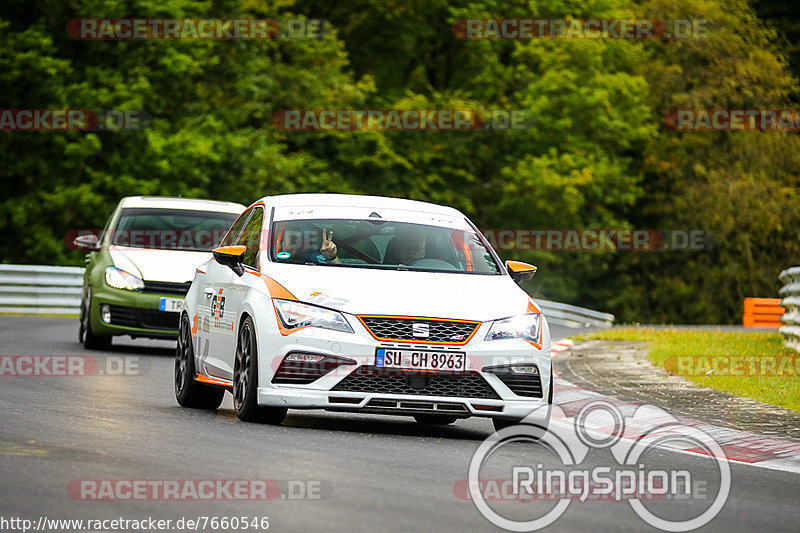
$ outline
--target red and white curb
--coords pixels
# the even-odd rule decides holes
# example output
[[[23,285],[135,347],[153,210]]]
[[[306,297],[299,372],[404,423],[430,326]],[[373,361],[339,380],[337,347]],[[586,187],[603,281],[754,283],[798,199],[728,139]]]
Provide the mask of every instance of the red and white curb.
[[[693,427],[704,432],[715,440],[721,447],[729,461],[758,467],[795,473],[800,473],[800,443],[713,425],[688,418],[675,416],[679,423],[684,426]],[[632,415],[641,406],[635,403],[622,401],[581,388],[561,378],[556,378],[554,386],[554,402],[563,412],[565,423],[573,424],[576,416],[586,404],[600,400],[607,402],[615,407],[626,417]],[[652,417],[637,417],[637,425],[655,427],[664,422],[664,412],[656,409]],[[674,442],[663,447],[679,452],[701,456],[708,455],[687,442],[685,446]],[[640,433],[639,428],[627,426],[620,436],[624,438],[636,438]],[[591,431],[609,435],[616,435],[614,427],[586,427]],[[673,431],[680,432],[678,427]]]
[[[555,355],[573,346],[573,341],[569,339],[563,339],[558,341],[551,344],[551,355]]]

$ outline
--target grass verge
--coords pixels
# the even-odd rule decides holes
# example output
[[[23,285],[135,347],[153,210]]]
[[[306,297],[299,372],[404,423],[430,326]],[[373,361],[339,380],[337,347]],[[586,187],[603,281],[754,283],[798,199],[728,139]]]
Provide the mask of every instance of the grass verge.
[[[661,329],[630,327],[621,327],[580,335],[575,340],[599,340],[642,341],[650,343],[648,355],[652,363],[704,386],[724,391],[800,412],[800,354],[784,346],[780,334],[771,332],[742,332],[682,329]]]

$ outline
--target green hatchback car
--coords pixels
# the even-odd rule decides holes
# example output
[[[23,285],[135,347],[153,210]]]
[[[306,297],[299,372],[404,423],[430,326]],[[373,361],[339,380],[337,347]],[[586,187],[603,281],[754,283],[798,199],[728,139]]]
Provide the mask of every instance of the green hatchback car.
[[[179,198],[137,196],[122,198],[100,235],[92,234],[78,236],[73,242],[76,248],[88,251],[80,311],[79,340],[88,350],[109,348],[113,336],[126,335],[133,337],[172,339],[177,337],[179,308],[194,276],[196,267],[211,258],[210,250],[216,247],[245,207],[237,203]]]

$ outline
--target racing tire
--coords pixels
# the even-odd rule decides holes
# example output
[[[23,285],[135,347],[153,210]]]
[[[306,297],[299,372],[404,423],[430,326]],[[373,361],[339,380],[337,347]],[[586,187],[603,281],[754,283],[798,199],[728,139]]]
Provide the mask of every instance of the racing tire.
[[[93,332],[91,326],[91,292],[89,291],[86,298],[82,300],[81,305],[79,323],[79,340],[85,349],[98,350],[106,350],[110,348],[112,343],[112,336],[102,335],[98,335]]]
[[[238,418],[243,421],[280,425],[287,415],[287,408],[259,406],[257,402],[258,376],[258,351],[254,325],[250,317],[245,317],[241,324],[237,344],[233,376],[233,388],[234,408]]]
[[[429,414],[419,414],[412,416],[417,422],[422,424],[441,425],[447,425],[452,424],[457,421],[458,417],[445,415]]]
[[[221,388],[203,384],[195,380],[196,372],[192,340],[188,316],[182,313],[179,328],[178,341],[176,351],[174,373],[174,388],[177,402],[183,407],[210,410],[216,410],[222,403],[225,390]]]

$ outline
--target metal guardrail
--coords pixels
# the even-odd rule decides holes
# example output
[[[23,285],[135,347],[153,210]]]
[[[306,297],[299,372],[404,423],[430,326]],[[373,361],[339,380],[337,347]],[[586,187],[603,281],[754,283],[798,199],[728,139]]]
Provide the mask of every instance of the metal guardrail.
[[[42,314],[46,313],[57,314],[78,314],[80,305],[84,267],[70,267],[23,265],[0,265],[0,311],[8,313]]]
[[[82,267],[37,266],[31,265],[0,265],[0,311],[8,313],[39,314],[75,314],[79,312],[84,271]],[[562,303],[545,300],[537,300],[549,323],[570,327],[594,326],[599,327],[610,327],[614,319],[613,315]]]
[[[800,266],[795,266],[781,272],[778,279],[784,284],[779,293],[782,299],[781,304],[786,310],[781,319],[782,326],[779,328],[779,332],[784,336],[784,345],[795,350],[800,352]]]
[[[536,302],[542,307],[542,311],[547,319],[548,323],[558,325],[575,328],[588,326],[601,327],[611,327],[614,320],[614,315],[567,304],[546,300],[536,299]]]

